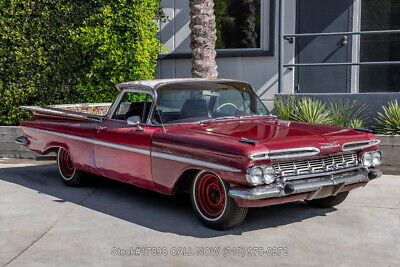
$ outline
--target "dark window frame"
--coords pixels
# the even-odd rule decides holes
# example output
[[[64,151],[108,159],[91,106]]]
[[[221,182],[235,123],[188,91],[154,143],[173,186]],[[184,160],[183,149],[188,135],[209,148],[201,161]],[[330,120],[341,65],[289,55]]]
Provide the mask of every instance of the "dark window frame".
[[[238,48],[220,49],[216,49],[217,53],[216,58],[233,57],[254,57],[271,56],[275,56],[275,27],[276,5],[276,0],[270,0],[269,17],[269,22],[268,26],[269,30],[268,49],[263,48],[261,43],[261,48]],[[159,54],[158,59],[190,59],[193,55],[190,53],[172,53],[168,54]]]

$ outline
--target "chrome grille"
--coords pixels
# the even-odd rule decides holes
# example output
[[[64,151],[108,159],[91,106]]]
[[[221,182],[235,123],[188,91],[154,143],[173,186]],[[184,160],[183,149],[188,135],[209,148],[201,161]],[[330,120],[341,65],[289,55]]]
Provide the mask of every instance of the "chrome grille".
[[[356,166],[358,166],[357,153],[353,153],[349,154],[345,154],[332,156],[321,158],[306,160],[291,161],[274,163],[272,164],[277,174],[282,177],[294,175],[307,174],[329,171],[334,170],[343,169]]]

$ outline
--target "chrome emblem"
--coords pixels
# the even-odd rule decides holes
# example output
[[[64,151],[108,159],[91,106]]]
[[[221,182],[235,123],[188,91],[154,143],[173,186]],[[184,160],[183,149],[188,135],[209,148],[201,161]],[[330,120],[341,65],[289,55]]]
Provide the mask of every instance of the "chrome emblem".
[[[336,142],[328,143],[319,143],[320,146],[321,144],[321,149],[333,148],[340,147],[340,144],[338,144],[338,141],[334,141]]]

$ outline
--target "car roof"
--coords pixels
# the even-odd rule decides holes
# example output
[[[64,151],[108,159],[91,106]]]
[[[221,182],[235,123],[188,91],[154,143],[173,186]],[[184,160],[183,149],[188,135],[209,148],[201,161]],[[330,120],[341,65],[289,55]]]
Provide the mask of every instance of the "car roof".
[[[147,80],[131,81],[123,83],[118,84],[116,85],[117,89],[121,91],[121,90],[132,87],[149,87],[153,89],[161,85],[172,83],[189,82],[194,81],[192,82],[201,81],[221,81],[240,82],[237,80],[230,79],[210,78],[176,78],[172,79],[159,79]]]

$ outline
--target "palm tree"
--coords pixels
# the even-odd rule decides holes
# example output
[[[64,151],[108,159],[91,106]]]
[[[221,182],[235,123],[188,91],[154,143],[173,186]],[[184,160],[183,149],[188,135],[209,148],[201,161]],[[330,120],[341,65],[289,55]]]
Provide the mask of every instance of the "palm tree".
[[[214,11],[214,4],[213,0],[190,0],[189,2],[191,13],[190,12],[191,18],[190,26],[191,32],[190,37],[191,39],[190,46],[192,50],[192,76],[196,78],[215,78],[218,76],[217,65],[215,60],[216,54],[215,46],[217,37],[216,34],[216,27]]]

